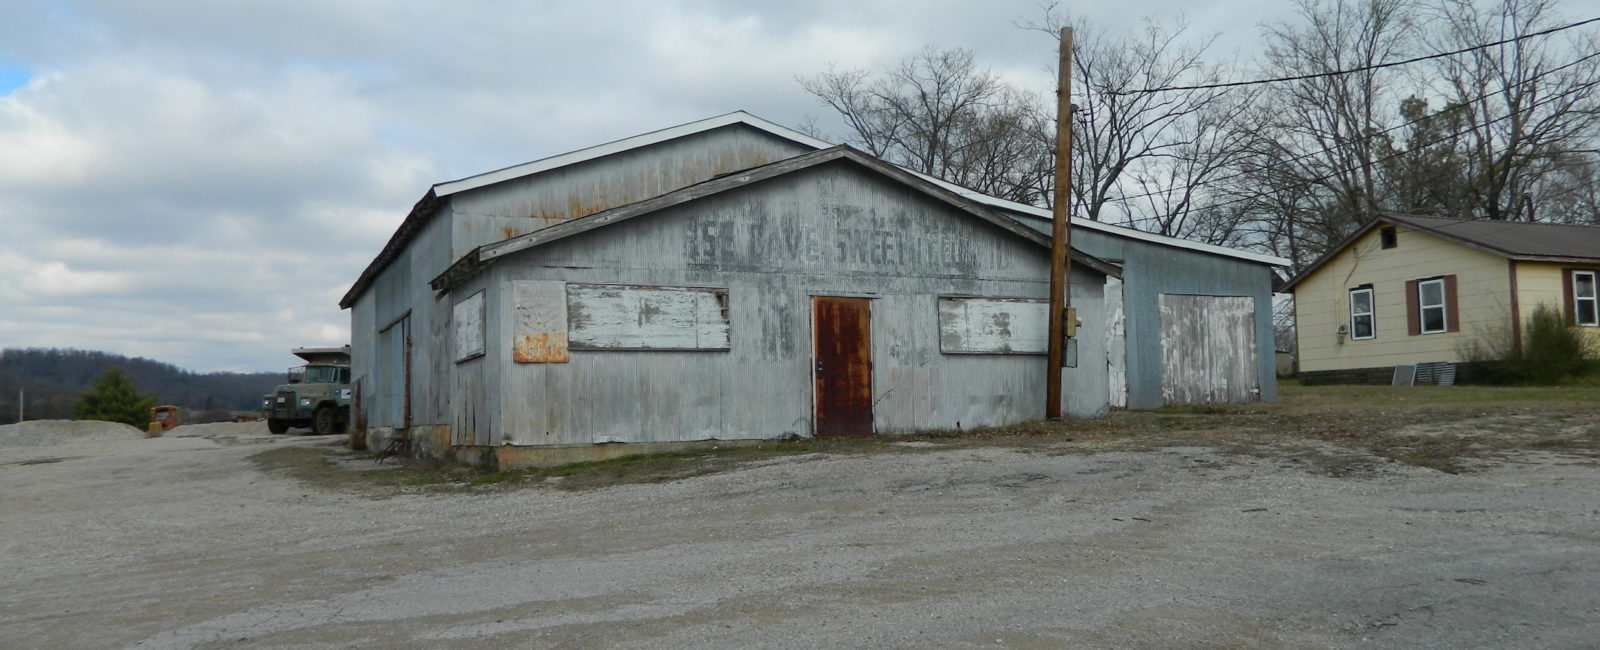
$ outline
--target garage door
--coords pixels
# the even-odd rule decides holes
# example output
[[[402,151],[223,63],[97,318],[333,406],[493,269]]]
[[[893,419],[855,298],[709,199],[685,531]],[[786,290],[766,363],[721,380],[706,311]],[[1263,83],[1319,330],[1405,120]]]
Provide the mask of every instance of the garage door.
[[[1258,356],[1256,351],[1254,301],[1252,297],[1179,295],[1164,294],[1158,297],[1162,331],[1163,377],[1163,399],[1165,404],[1204,404],[1249,402],[1259,400]]]

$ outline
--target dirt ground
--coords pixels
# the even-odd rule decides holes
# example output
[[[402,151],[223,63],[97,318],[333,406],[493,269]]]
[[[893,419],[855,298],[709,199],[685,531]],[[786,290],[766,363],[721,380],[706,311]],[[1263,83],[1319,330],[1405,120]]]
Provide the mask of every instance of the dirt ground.
[[[1291,388],[1279,404],[1161,411],[952,435],[789,443],[502,474],[384,464],[343,451],[342,439],[269,435],[261,423],[179,427],[162,438],[66,436],[56,445],[0,430],[0,648],[873,647],[1520,647],[1595,647],[1600,620],[1600,389]]]

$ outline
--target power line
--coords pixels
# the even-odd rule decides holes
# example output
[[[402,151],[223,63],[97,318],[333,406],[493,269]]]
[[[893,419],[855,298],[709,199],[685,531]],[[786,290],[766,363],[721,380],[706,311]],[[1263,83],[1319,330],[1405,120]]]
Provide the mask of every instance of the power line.
[[[1376,138],[1409,126],[1417,125],[1438,118],[1438,113],[1398,124],[1394,126],[1353,138],[1347,142],[1290,157],[1276,162],[1280,164],[1295,162],[1351,146],[1357,143]],[[1538,74],[1510,86],[1517,87],[1537,82],[1542,79],[1600,56],[1600,52],[1596,52],[1566,64]],[[1253,175],[1255,171],[1241,171],[1211,178],[1192,184],[1184,189],[1190,189],[1240,177]],[[1143,198],[1166,195],[1178,190],[1154,191],[1133,195],[1104,199],[1124,203]],[[1493,89],[1457,104],[1473,103],[1485,98],[1502,93],[1506,89]]]
[[[1256,80],[1185,86],[1169,86],[1122,91],[1102,90],[1101,92],[1114,95],[1131,95],[1183,90],[1194,90],[1235,87],[1292,81],[1296,81],[1343,75],[1405,65],[1423,61],[1447,57],[1571,29],[1585,25],[1600,22],[1600,16],[1586,20],[1494,42],[1477,45],[1449,52],[1440,53],[1398,61],[1377,64],[1344,70]]]
[[[1361,170],[1362,164],[1352,167],[1342,168],[1326,174],[1276,189],[1272,192],[1258,192],[1250,195],[1215,203],[1204,204],[1204,208],[1211,209],[1255,200],[1283,189],[1291,189],[1309,186],[1342,174]],[[1366,162],[1367,165],[1377,164],[1419,151],[1433,145],[1470,134],[1474,128],[1485,126],[1513,118],[1516,114],[1508,114],[1493,119],[1487,120],[1481,124],[1447,134],[1404,150]],[[1574,87],[1563,92],[1530,105],[1530,109],[1563,99],[1570,95],[1600,86],[1600,78],[1582,85]],[[1129,227],[1134,224],[1161,221],[1161,216],[1149,216],[1126,220]],[[1198,184],[1193,187],[1199,187],[1204,185]]]

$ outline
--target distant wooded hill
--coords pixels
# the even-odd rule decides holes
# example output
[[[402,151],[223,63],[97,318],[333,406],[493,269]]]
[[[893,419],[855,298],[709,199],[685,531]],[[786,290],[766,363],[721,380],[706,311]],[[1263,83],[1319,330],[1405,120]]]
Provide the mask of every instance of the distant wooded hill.
[[[140,393],[155,394],[159,404],[180,406],[195,411],[252,410],[257,408],[260,398],[283,380],[282,372],[246,373],[219,372],[202,374],[183,370],[172,365],[142,358],[131,358],[103,352],[69,349],[6,349],[0,352],[0,425],[17,422],[19,389],[25,390],[25,420],[73,418],[73,406],[79,396],[110,366],[120,367],[136,380]]]

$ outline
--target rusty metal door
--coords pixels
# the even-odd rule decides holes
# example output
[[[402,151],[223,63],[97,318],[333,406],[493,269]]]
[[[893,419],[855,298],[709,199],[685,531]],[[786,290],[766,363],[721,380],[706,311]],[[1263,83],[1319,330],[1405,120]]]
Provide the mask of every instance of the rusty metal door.
[[[817,436],[865,436],[873,434],[870,299],[818,296],[813,298],[814,331],[815,432]]]

